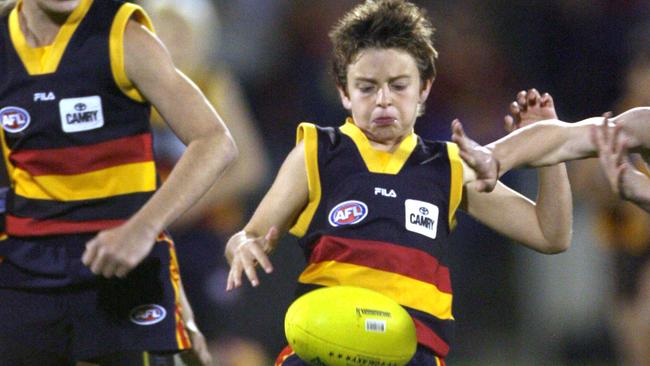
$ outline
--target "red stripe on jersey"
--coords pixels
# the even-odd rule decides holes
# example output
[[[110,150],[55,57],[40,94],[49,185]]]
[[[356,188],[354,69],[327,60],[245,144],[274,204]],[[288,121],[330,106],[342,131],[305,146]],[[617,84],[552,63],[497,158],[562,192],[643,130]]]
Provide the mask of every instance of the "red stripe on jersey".
[[[444,358],[448,353],[450,348],[448,343],[447,343],[441,338],[431,329],[415,318],[412,318],[415,324],[418,343],[423,345],[431,349],[438,355]]]
[[[10,215],[6,215],[6,225],[8,234],[18,236],[28,236],[51,235],[77,233],[97,232],[106,229],[115,227],[125,222],[125,220],[104,220],[82,221],[48,220],[37,220],[30,218],[23,218]]]
[[[15,167],[25,170],[33,176],[46,175],[68,175],[79,174],[131,163],[153,161],[152,142],[151,134],[147,133],[89,145],[51,149],[33,150],[21,150],[10,153],[10,160]]]
[[[330,236],[322,236],[316,244],[309,259],[309,263],[316,263],[324,261],[334,261],[360,265],[389,272],[395,273],[435,285],[440,291],[451,294],[452,292],[449,270],[446,266],[440,265],[436,258],[420,250],[385,242],[353,239]]]

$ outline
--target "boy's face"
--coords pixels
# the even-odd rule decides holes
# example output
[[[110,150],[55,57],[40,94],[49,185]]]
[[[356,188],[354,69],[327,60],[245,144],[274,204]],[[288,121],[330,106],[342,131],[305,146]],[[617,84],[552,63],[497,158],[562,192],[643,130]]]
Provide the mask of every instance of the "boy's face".
[[[339,90],[343,106],[350,111],[356,125],[364,132],[371,142],[390,148],[399,143],[412,132],[418,113],[420,103],[424,103],[431,88],[431,81],[422,88],[419,72],[414,58],[407,52],[396,49],[382,49],[372,48],[361,51],[355,61],[348,66],[347,75],[347,92]]]

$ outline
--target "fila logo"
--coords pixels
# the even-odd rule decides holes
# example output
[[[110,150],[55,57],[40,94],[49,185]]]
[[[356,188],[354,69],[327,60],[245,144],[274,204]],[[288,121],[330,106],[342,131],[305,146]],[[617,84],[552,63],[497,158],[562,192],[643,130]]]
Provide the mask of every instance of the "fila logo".
[[[374,189],[374,194],[377,195],[381,195],[385,197],[397,198],[397,195],[394,189],[387,190],[386,188],[376,187]]]
[[[51,92],[40,92],[34,93],[34,101],[51,101],[56,99],[55,95],[54,93],[50,91]]]

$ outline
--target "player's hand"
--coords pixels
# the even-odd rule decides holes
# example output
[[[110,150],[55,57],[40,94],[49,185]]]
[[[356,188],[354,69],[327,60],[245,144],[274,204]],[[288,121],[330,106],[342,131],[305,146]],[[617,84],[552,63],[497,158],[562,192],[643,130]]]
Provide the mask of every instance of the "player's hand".
[[[149,253],[155,242],[157,234],[148,233],[140,226],[135,225],[127,223],[114,228],[101,231],[92,239],[86,243],[86,248],[82,256],[82,262],[95,274],[103,276],[107,278],[116,277],[123,278],[145,258]]]
[[[213,365],[213,358],[209,352],[206,340],[204,336],[193,321],[186,323],[185,327],[190,337],[192,348],[181,353],[180,358],[186,366],[208,366]]]
[[[459,147],[459,154],[466,164],[476,172],[476,180],[470,183],[473,188],[480,192],[491,192],[496,185],[498,179],[499,169],[499,163],[493,156],[492,152],[488,149],[480,145],[466,135],[463,129],[462,124],[457,118],[452,123],[452,141],[456,143]]]
[[[617,125],[612,128],[608,120],[611,116],[610,112],[603,115],[603,120],[602,124],[592,127],[591,134],[592,140],[599,152],[599,162],[607,178],[614,193],[627,200],[634,200],[635,195],[641,185],[645,184],[648,179],[644,174],[634,168],[628,153],[627,142],[627,138],[622,131],[622,125]]]
[[[557,115],[555,109],[553,99],[550,94],[546,93],[542,95],[534,88],[527,91],[521,91],[516,95],[516,100],[510,104],[510,115],[505,116],[505,128],[507,132],[511,132],[517,129],[534,123],[541,120],[557,119]]]
[[[226,246],[225,255],[231,267],[228,275],[226,291],[229,291],[242,285],[242,272],[244,272],[251,283],[254,287],[258,286],[259,282],[255,266],[259,263],[266,273],[272,273],[273,267],[268,257],[268,253],[272,251],[278,239],[278,231],[276,227],[271,227],[264,237],[257,237],[251,236],[244,231],[239,232],[230,238]]]

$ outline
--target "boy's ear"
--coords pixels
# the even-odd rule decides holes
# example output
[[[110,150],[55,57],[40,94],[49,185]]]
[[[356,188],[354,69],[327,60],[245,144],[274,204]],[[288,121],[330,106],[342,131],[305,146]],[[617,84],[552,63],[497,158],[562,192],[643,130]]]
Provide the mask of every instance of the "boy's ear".
[[[342,104],[346,110],[351,110],[351,102],[349,97],[346,91],[339,86],[337,86],[337,89],[339,93],[341,100]]]
[[[426,81],[421,90],[419,98],[419,102],[420,104],[424,104],[428,97],[433,83],[433,79],[430,79]]]

